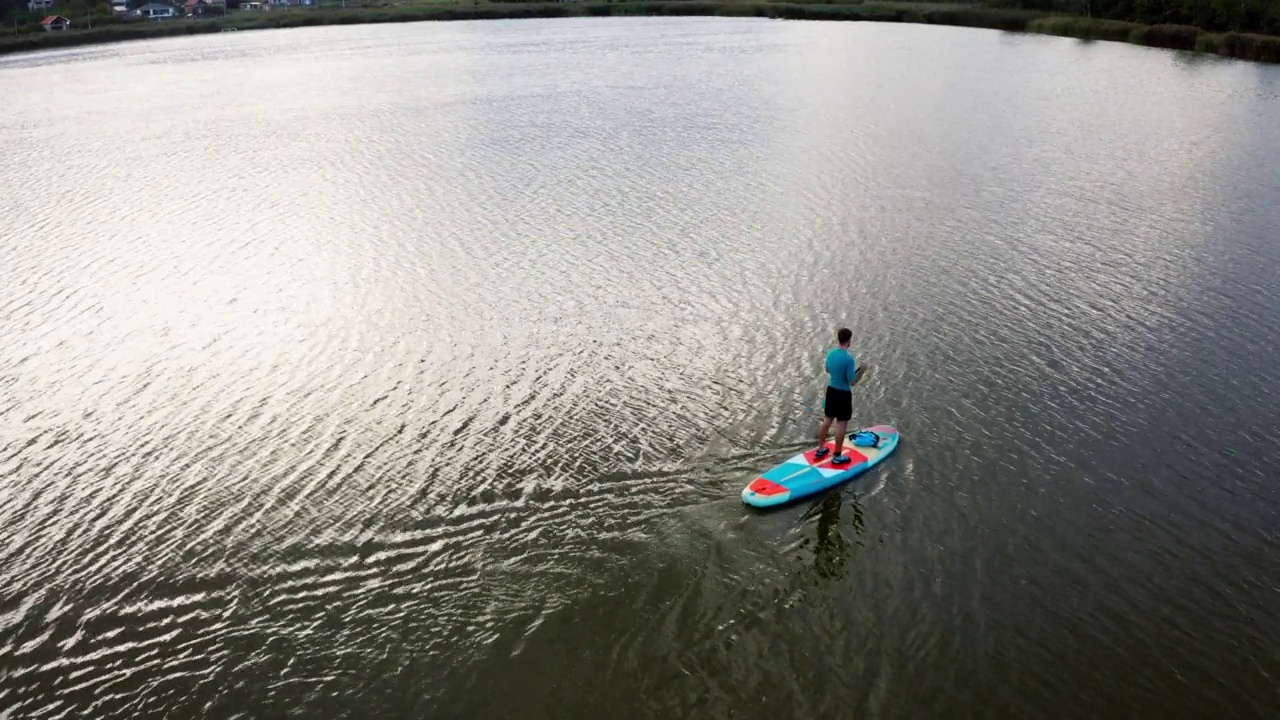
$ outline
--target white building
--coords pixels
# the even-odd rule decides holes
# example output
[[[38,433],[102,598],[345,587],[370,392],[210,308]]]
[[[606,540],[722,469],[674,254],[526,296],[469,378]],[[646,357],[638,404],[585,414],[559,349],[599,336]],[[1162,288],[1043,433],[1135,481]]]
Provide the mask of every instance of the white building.
[[[162,3],[156,3],[152,2],[135,9],[134,14],[138,17],[152,19],[156,19],[177,17],[181,14],[176,7]]]

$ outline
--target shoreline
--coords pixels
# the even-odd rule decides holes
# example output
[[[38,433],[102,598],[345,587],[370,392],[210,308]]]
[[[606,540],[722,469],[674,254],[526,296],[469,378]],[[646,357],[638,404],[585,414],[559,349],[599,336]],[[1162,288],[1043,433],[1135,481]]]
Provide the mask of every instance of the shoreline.
[[[563,2],[488,2],[459,0],[455,2],[376,7],[299,9],[266,11],[236,11],[233,15],[212,19],[114,23],[91,29],[0,37],[0,55],[134,40],[216,32],[330,25],[428,21],[626,16],[696,16],[757,17],[790,20],[889,22],[958,26],[1120,42],[1167,49],[1199,52],[1255,62],[1280,63],[1280,37],[1242,33],[1215,33],[1184,25],[1152,25],[1033,11],[891,2],[819,3],[718,0],[587,0]]]

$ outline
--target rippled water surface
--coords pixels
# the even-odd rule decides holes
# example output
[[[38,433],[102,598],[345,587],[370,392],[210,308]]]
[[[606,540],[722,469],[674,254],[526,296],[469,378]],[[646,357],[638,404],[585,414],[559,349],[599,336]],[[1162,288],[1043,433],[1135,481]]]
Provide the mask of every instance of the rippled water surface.
[[[596,19],[393,25],[226,34],[13,56],[0,60],[3,207],[0,236],[0,718],[781,718],[1272,718],[1280,704],[1280,289],[1280,69],[1120,45],[950,28],[715,19]],[[739,492],[757,473],[811,443],[823,353],[842,324],[871,370],[855,394],[855,423],[897,425],[904,442],[886,464],[832,493],[769,513],[746,509]]]

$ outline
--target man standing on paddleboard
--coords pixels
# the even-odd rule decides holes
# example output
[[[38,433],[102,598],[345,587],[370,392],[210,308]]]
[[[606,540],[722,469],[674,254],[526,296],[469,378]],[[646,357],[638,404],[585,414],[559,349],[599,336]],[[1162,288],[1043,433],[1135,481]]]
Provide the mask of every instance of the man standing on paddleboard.
[[[842,452],[847,427],[852,411],[852,386],[856,382],[857,362],[848,349],[852,334],[848,328],[840,328],[837,333],[838,347],[830,350],[825,357],[825,368],[829,376],[824,405],[824,417],[818,432],[819,449],[814,454],[815,460],[822,460],[830,451],[825,447],[829,429],[835,423],[835,455],[831,461],[832,466],[850,463],[850,458]]]

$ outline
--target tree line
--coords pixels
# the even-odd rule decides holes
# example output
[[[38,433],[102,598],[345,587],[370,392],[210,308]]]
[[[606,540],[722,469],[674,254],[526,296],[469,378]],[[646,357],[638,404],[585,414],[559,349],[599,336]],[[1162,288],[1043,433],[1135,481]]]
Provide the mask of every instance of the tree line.
[[[985,0],[984,5],[988,7],[1033,10],[1083,16],[1093,18],[1157,25],[1171,24],[1191,26],[1214,32],[1245,32],[1280,35],[1280,0]]]

